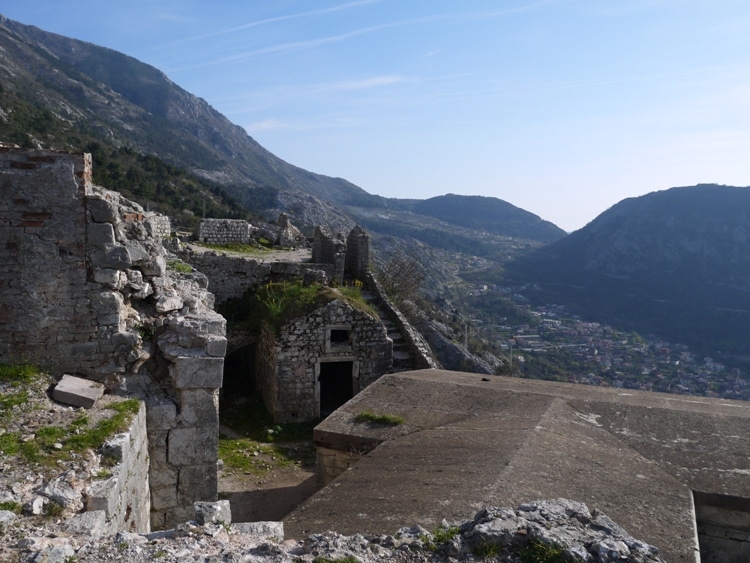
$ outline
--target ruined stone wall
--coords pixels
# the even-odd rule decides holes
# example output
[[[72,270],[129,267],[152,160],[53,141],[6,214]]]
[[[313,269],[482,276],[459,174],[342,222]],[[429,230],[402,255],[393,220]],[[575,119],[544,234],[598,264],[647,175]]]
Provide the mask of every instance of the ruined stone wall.
[[[324,271],[328,279],[332,279],[336,275],[334,266],[330,264],[317,264],[293,262],[264,262],[240,256],[234,256],[213,252],[208,252],[201,254],[186,252],[179,252],[180,258],[207,276],[212,291],[215,295],[217,304],[221,304],[231,299],[240,299],[247,290],[253,290],[265,283],[297,277],[303,278],[306,271],[311,269]]]
[[[218,390],[221,386],[226,345],[224,318],[213,311],[214,296],[207,291],[208,278],[198,273],[184,274],[167,271],[166,252],[160,241],[165,222],[117,193],[91,185],[91,157],[58,152],[1,149],[0,160],[0,362],[29,362],[59,374],[67,372],[105,383],[106,389],[140,397],[147,402],[151,493],[151,525],[159,529],[184,520],[192,514],[194,501],[217,499],[216,463],[218,456]]]
[[[371,272],[367,272],[365,278],[368,289],[375,294],[378,302],[382,308],[396,325],[399,331],[403,336],[408,348],[409,352],[414,358],[414,369],[441,369],[442,367],[435,358],[429,345],[424,338],[409,322],[400,310],[389,300],[382,287],[375,277]]]
[[[315,228],[312,251],[312,262],[318,264],[330,264],[334,266],[335,276],[331,279],[336,282],[342,284],[345,270],[346,252],[346,243],[341,234],[334,236],[324,227],[319,226]]]
[[[93,535],[113,534],[119,531],[124,531],[144,533],[150,531],[149,460],[145,406],[141,403],[141,408],[134,418],[128,430],[107,441],[102,449],[105,458],[116,460],[116,464],[109,469],[111,475],[105,479],[92,481],[86,491],[86,512],[75,516],[68,524],[69,528],[78,528]]]
[[[85,186],[91,179],[91,160],[50,151],[23,151],[0,149],[0,362],[38,361],[38,350],[45,349],[44,363],[49,367],[67,368],[80,362],[93,367],[88,355],[99,352],[96,342],[98,331],[120,323],[110,296],[92,294],[88,281],[85,254],[86,243]]]
[[[243,220],[223,219],[202,219],[199,226],[198,240],[204,243],[221,245],[230,244],[249,244],[253,231],[253,226]]]
[[[275,378],[275,389],[264,396],[267,408],[277,422],[310,420],[320,416],[320,391],[318,379],[321,363],[332,361],[353,361],[353,390],[355,394],[389,371],[392,365],[392,342],[387,336],[386,330],[378,319],[353,308],[344,301],[334,300],[307,316],[298,319],[285,326],[275,338],[268,329],[259,343],[256,372],[264,379],[258,381],[258,386],[264,385],[270,388],[269,379]],[[348,331],[348,340],[344,342],[331,342],[331,330]]]
[[[370,259],[370,237],[361,227],[355,226],[350,232],[347,238],[346,245],[345,274],[351,278],[365,282],[367,272],[369,271]]]
[[[169,217],[153,213],[147,213],[146,216],[149,225],[151,226],[152,230],[151,235],[157,238],[165,239],[171,236],[171,223]]]

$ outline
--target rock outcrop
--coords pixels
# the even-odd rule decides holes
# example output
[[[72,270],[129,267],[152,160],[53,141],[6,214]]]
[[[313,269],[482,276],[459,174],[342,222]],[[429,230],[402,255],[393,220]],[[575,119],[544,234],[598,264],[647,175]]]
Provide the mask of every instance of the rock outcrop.
[[[402,528],[392,535],[366,536],[361,535],[345,536],[332,532],[314,535],[298,540],[284,540],[282,523],[268,522],[230,524],[226,507],[197,507],[196,519],[169,531],[146,535],[123,533],[95,540],[82,535],[63,537],[29,537],[16,542],[13,549],[23,561],[63,561],[67,557],[80,563],[119,560],[134,562],[162,561],[166,563],[182,563],[186,561],[212,561],[296,563],[322,561],[357,561],[365,563],[406,562],[504,561],[510,563],[541,560],[556,554],[560,560],[594,563],[663,563],[656,548],[632,537],[603,513],[590,512],[584,504],[564,499],[526,503],[515,509],[488,507],[478,512],[473,519],[460,523],[445,523],[433,531],[417,526]]]

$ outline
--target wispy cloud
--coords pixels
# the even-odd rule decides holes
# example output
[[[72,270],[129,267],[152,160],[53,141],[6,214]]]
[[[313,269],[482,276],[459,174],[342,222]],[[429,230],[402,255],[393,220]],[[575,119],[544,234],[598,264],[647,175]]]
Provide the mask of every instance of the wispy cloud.
[[[326,45],[342,42],[352,38],[380,31],[402,27],[426,24],[435,22],[458,23],[480,19],[496,18],[536,9],[547,4],[558,2],[560,0],[543,0],[516,8],[479,12],[461,12],[437,14],[415,18],[393,21],[349,31],[344,33],[311,39],[289,42],[257,49],[253,49],[174,70],[180,71],[226,64],[232,64],[263,57],[289,54],[312,49]],[[271,18],[194,38],[202,38],[241,30],[256,26],[292,18],[304,17],[336,11],[356,6],[379,2],[383,0],[363,0],[329,8],[292,15]]]
[[[384,87],[396,84],[409,83],[415,82],[415,79],[398,76],[378,76],[352,81],[348,81],[331,83],[318,85],[314,89],[319,91],[342,90],[364,90]]]
[[[255,132],[262,131],[272,131],[290,129],[293,127],[290,123],[273,118],[249,124],[246,127],[247,130]]]
[[[265,25],[278,22],[315,16],[336,12],[365,5],[374,4],[383,0],[359,0],[326,8],[325,8],[263,19],[233,27],[220,30],[183,39],[177,43],[184,43],[230,34]]]

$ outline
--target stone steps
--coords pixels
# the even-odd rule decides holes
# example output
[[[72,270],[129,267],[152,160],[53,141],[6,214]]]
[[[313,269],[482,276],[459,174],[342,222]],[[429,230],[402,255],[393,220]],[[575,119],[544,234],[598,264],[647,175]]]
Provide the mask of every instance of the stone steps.
[[[414,357],[408,350],[405,338],[398,326],[390,317],[386,309],[382,308],[376,295],[368,291],[363,291],[361,295],[377,312],[381,320],[382,325],[386,328],[388,337],[393,341],[393,367],[391,373],[414,370]]]

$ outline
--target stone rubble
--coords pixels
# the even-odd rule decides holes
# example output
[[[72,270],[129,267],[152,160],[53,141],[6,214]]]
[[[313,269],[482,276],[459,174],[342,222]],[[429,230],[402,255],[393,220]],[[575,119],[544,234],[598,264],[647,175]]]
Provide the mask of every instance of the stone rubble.
[[[582,561],[588,563],[663,563],[657,549],[633,538],[604,514],[590,511],[584,504],[564,499],[555,499],[523,504],[516,509],[489,507],[478,512],[472,520],[454,524],[443,522],[441,528],[432,532],[420,526],[402,528],[392,535],[366,536],[360,534],[345,536],[332,532],[311,535],[301,540],[284,539],[283,523],[263,522],[232,524],[227,502],[196,506],[196,519],[170,530],[148,534],[121,533],[99,538],[84,534],[59,534],[43,530],[15,542],[10,551],[0,552],[0,557],[15,555],[20,562],[47,562],[73,560],[79,563],[109,561],[146,562],[156,560],[166,563],[220,562],[245,563],[267,562],[286,563],[351,560],[366,563],[393,562],[444,562],[479,561],[522,562],[521,555],[533,543],[562,548],[567,561]]]

